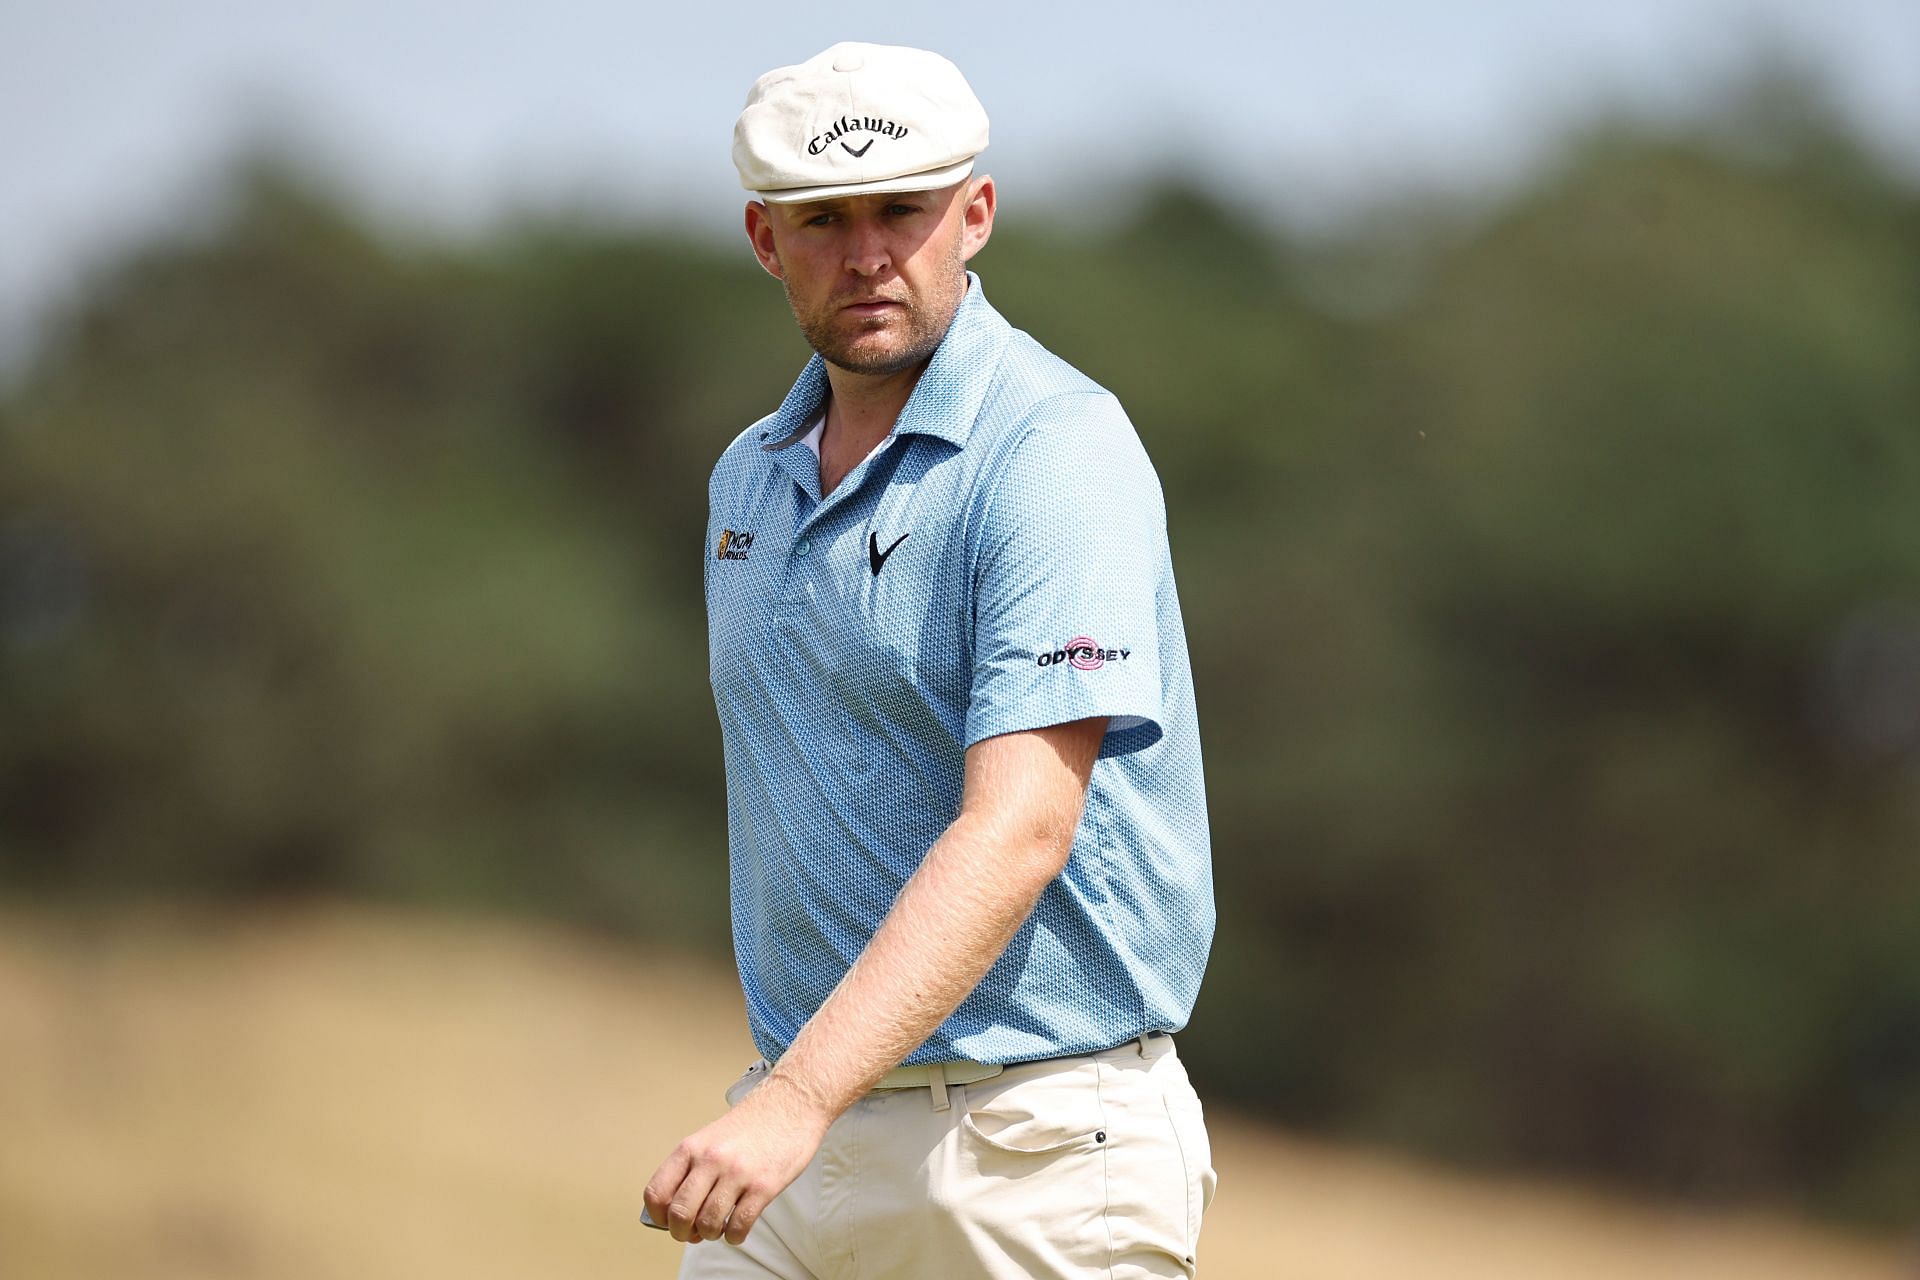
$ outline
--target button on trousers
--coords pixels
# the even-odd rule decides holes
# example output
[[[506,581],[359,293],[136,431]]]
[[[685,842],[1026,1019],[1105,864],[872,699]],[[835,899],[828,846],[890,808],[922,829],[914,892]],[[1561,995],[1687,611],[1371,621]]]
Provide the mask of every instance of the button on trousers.
[[[1169,1036],[1156,1036],[1097,1053],[1010,1066],[999,1074],[965,1084],[874,1090],[833,1123],[819,1151],[794,1183],[770,1204],[742,1246],[713,1241],[686,1247],[680,1280],[1008,1280],[1053,1277],[1193,1277],[1201,1219],[1216,1186],[1201,1108]],[[766,1077],[758,1063],[727,1092],[731,1106]]]

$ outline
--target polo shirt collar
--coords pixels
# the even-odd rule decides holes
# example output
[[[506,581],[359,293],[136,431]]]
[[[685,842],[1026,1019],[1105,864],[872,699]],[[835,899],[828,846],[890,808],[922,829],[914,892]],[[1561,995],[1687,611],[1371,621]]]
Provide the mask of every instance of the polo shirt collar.
[[[915,434],[934,436],[959,448],[965,446],[992,380],[980,372],[995,367],[1011,335],[1011,326],[987,303],[979,277],[969,270],[967,290],[948,329],[915,386],[893,429],[894,435]],[[829,390],[825,361],[817,353],[811,357],[781,405],[761,433],[763,450],[773,452],[801,442],[817,417]]]

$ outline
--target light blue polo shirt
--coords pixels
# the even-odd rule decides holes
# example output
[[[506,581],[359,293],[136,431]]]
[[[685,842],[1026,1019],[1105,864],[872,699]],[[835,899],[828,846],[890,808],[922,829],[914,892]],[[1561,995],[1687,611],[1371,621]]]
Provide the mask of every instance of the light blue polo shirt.
[[[894,437],[821,498],[817,455],[802,443],[828,392],[824,361],[813,356],[779,409],[734,440],[712,474],[705,568],[711,680],[723,733],[728,806],[733,934],[753,1039],[768,1060],[777,1060],[865,947],[908,878],[959,810],[965,749],[987,737],[1099,716],[1111,717],[1068,862],[983,982],[907,1061],[1015,1061],[1095,1050],[1186,1024],[1204,970],[1214,923],[1207,819],[1188,654],[1169,556],[1162,491],[1145,451],[1116,398],[1001,319],[970,274],[968,293],[895,426]]]

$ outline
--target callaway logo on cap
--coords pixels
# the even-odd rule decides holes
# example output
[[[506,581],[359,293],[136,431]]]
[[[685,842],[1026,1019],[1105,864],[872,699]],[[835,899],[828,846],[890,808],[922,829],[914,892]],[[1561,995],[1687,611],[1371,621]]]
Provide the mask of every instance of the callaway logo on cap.
[[[988,140],[987,115],[957,67],[943,56],[913,48],[842,42],[799,65],[778,68],[757,79],[734,129],[733,158],[743,186],[770,203],[792,203],[842,195],[938,189],[967,178]]]

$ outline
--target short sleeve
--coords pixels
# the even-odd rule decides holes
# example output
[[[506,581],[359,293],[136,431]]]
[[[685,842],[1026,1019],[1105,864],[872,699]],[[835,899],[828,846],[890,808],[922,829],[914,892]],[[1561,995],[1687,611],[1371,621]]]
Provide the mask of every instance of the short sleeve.
[[[974,573],[974,661],[966,727],[966,746],[996,735],[1104,716],[1110,720],[1101,756],[1121,755],[1147,747],[1162,737],[1161,680],[1157,609],[1159,579],[1167,563],[1164,503],[1157,478],[1132,426],[1111,395],[1061,396],[1037,406],[1028,428],[999,469],[982,505]]]

